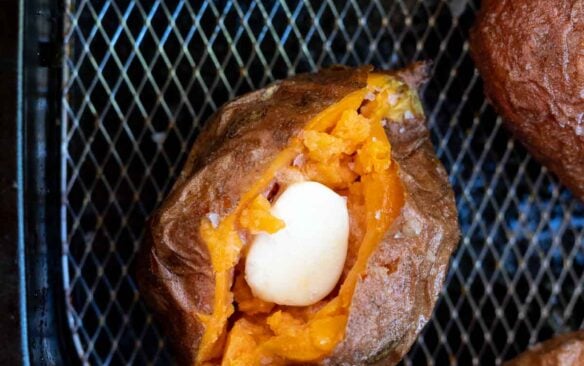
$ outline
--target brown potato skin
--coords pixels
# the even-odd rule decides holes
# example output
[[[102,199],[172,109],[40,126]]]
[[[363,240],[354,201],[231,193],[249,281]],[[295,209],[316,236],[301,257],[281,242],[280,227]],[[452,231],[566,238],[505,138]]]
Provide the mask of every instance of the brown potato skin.
[[[584,0],[484,0],[471,33],[470,42],[471,54],[484,81],[485,92],[497,111],[503,116],[506,126],[526,147],[534,157],[558,176],[580,199],[584,199]]]
[[[538,344],[533,347],[512,360],[504,363],[504,366],[584,366],[584,330],[567,333]]]
[[[365,87],[369,67],[354,69],[337,67],[314,74],[297,76],[244,96],[226,104],[210,119],[197,139],[180,176],[168,197],[151,219],[149,235],[137,261],[137,276],[141,292],[166,331],[177,361],[181,364],[193,364],[204,329],[195,316],[197,312],[212,313],[214,282],[208,251],[198,234],[200,220],[209,212],[218,213],[222,219],[237,206],[239,198],[262,173],[273,158],[287,145],[289,138],[301,131],[311,118],[349,93]],[[447,271],[450,256],[458,242],[459,232],[453,192],[448,184],[446,172],[435,156],[423,120],[412,120],[404,124],[390,123],[387,130],[394,158],[401,166],[400,174],[406,190],[406,203],[400,215],[368,263],[367,272],[356,288],[345,339],[322,364],[331,365],[361,365],[385,359],[385,365],[397,363],[409,349],[419,331],[429,317]],[[424,75],[422,64],[397,73],[407,82],[417,88]]]

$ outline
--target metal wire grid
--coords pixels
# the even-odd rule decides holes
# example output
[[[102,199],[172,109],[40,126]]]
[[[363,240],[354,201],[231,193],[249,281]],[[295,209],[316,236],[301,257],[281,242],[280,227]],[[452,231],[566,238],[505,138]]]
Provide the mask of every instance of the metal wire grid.
[[[68,0],[65,9],[62,168],[62,212],[65,217],[62,240],[68,322],[80,361],[90,364],[169,364],[163,337],[140,299],[131,271],[131,263],[143,237],[146,217],[165,196],[202,122],[219,106],[233,97],[298,72],[314,70],[333,63],[356,65],[370,63],[384,68],[402,66],[416,59],[434,59],[432,79],[422,93],[438,155],[446,166],[457,197],[463,235],[461,245],[453,259],[446,287],[430,322],[403,363],[408,364],[498,364],[534,343],[560,331],[584,327],[584,205],[579,203],[523,151],[501,127],[501,122],[483,99],[481,83],[469,58],[466,37],[478,6],[475,0],[277,1],[106,1]]]

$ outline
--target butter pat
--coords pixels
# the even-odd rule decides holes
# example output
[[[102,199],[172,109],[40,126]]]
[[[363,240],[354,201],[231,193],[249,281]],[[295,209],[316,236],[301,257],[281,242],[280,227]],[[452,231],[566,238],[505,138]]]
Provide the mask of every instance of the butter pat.
[[[285,222],[285,228],[273,234],[261,233],[255,236],[247,256],[245,272],[246,280],[256,298],[282,305],[297,306],[306,306],[318,302],[331,292],[340,278],[347,254],[349,230],[349,217],[346,200],[331,189],[319,183],[307,181],[293,184],[282,193],[271,208],[271,213]]]

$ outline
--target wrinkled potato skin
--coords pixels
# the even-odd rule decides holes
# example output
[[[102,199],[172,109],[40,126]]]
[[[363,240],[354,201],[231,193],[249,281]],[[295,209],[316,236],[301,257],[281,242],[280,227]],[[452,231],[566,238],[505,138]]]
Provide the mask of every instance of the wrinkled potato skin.
[[[471,54],[483,79],[486,94],[496,109],[503,117],[508,128],[527,148],[533,156],[558,176],[580,199],[584,199],[584,0],[483,0],[483,4],[470,37]]]
[[[351,92],[365,87],[369,68],[350,69],[334,68],[310,75],[301,75],[278,83],[229,102],[210,119],[199,136],[172,191],[152,218],[150,234],[139,255],[137,273],[141,292],[166,331],[177,360],[180,364],[193,364],[204,329],[195,316],[197,312],[212,313],[214,281],[208,250],[198,234],[201,219],[209,212],[216,212],[223,218],[237,207],[238,199],[262,173],[267,165],[316,114]],[[400,124],[390,123],[386,129],[392,145],[393,157],[401,166],[400,174],[406,191],[405,206],[369,262],[366,275],[358,283],[350,311],[346,337],[322,364],[331,365],[358,365],[384,361],[385,366],[397,363],[409,349],[419,331],[429,318],[446,274],[450,256],[458,243],[459,232],[453,192],[448,184],[446,172],[435,156],[424,121],[419,119]],[[397,72],[400,77],[416,88],[424,76],[423,65]]]
[[[584,330],[582,330],[561,335],[536,345],[529,350],[523,353],[509,362],[504,363],[504,366],[584,366]]]

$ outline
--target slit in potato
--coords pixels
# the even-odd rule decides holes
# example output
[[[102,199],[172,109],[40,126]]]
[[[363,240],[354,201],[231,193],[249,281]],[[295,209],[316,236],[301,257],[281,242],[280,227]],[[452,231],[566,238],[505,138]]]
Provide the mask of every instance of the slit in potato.
[[[197,364],[220,362],[225,365],[283,364],[288,361],[313,362],[325,358],[344,337],[351,301],[358,279],[365,271],[368,260],[404,204],[404,190],[398,175],[399,165],[391,158],[391,146],[384,130],[384,124],[387,119],[398,121],[423,112],[415,92],[402,82],[387,74],[370,74],[366,87],[352,93],[314,117],[299,135],[292,138],[287,148],[278,155],[249,191],[243,195],[236,209],[216,225],[207,219],[201,224],[200,233],[209,251],[215,276],[215,289],[212,314],[196,314],[205,326],[197,357]],[[251,237],[261,232],[274,233],[283,228],[285,223],[270,214],[270,206],[281,192],[291,183],[300,180],[319,182],[347,198],[350,223],[347,257],[340,280],[332,292],[316,304],[299,307],[284,306],[264,301],[254,296],[244,277],[245,258]]]

